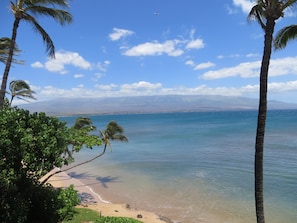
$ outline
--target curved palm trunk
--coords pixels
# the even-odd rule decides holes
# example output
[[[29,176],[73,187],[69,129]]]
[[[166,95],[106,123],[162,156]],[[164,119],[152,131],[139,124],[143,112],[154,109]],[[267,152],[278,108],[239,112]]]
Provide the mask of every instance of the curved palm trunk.
[[[101,154],[98,155],[88,160],[81,163],[77,164],[73,166],[63,170],[59,170],[51,174],[42,181],[41,184],[43,184],[47,182],[51,177],[59,173],[67,171],[74,168],[90,162],[102,156],[102,154],[103,156],[105,152],[107,147],[107,144],[105,144],[104,149]]]
[[[265,32],[264,49],[262,60],[260,75],[260,88],[258,117],[257,126],[256,140],[255,149],[255,162],[254,166],[255,170],[255,203],[256,209],[257,223],[265,223],[264,212],[264,206],[263,183],[263,168],[264,146],[264,139],[266,122],[267,110],[267,91],[268,73],[271,54],[272,46],[273,35],[275,24],[275,20],[271,19],[267,19]]]
[[[18,18],[16,18],[13,25],[13,29],[12,34],[10,47],[9,51],[5,68],[2,79],[2,81],[0,93],[0,109],[2,109],[4,101],[6,89],[8,78],[9,73],[11,66],[12,61],[14,52],[16,38],[17,34],[17,30],[19,25],[20,19]]]

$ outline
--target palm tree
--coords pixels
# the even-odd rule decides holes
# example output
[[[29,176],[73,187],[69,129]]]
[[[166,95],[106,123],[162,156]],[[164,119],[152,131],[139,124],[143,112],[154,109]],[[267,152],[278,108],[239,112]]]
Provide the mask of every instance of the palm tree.
[[[122,134],[124,133],[124,132],[123,128],[114,121],[110,121],[107,126],[105,130],[105,131],[100,130],[100,133],[102,140],[104,144],[104,148],[103,153],[106,151],[106,147],[109,146],[111,150],[110,141],[110,140],[114,140],[123,142],[127,142],[128,140],[126,136]]]
[[[280,49],[285,48],[287,44],[289,41],[297,38],[297,25],[292,25],[285,27],[279,31],[278,32],[275,37],[274,41],[274,45],[275,49]]]
[[[9,72],[11,65],[14,52],[17,34],[18,26],[22,20],[27,22],[32,25],[34,30],[39,34],[40,34],[43,40],[46,45],[46,51],[49,57],[54,58],[55,52],[55,48],[52,40],[46,31],[42,27],[38,22],[34,16],[35,15],[47,16],[51,17],[62,25],[72,22],[72,17],[70,13],[65,10],[57,8],[59,7],[64,8],[68,8],[68,1],[66,0],[14,0],[10,0],[10,8],[14,16],[14,21],[13,25],[11,41],[7,58],[5,69],[3,74],[1,87],[0,94],[0,109],[2,109],[5,96],[6,88]]]
[[[92,124],[92,120],[90,118],[84,117],[78,117],[76,120],[74,125],[73,128],[77,130],[86,129],[90,130],[94,130],[95,128]]]
[[[0,62],[5,63],[6,63],[8,58],[9,50],[11,43],[11,39],[7,37],[4,37],[0,38]],[[18,47],[15,43],[14,54],[15,55],[17,55],[21,50],[20,51]],[[12,59],[12,62],[20,64],[24,63],[22,61],[18,61],[14,59]]]
[[[110,140],[114,140],[123,142],[127,142],[128,140],[126,136],[124,134],[123,136],[124,130],[118,123],[114,121],[110,121],[104,131],[100,130],[101,140],[102,140],[104,144],[104,148],[102,152],[96,156],[90,159],[80,163],[68,168],[63,170],[59,170],[51,174],[45,178],[42,182],[42,184],[46,183],[51,177],[63,171],[67,171],[74,168],[90,162],[102,156],[106,151],[107,146],[109,146],[111,150],[110,141]],[[84,122],[82,118],[81,120],[83,122]],[[79,122],[80,122],[80,120],[76,120]]]
[[[13,100],[15,97],[23,100],[28,101],[24,98],[28,98],[36,100],[36,98],[32,95],[35,93],[25,81],[21,80],[13,80],[15,81],[11,81],[9,85],[10,92],[6,92],[11,95],[11,99],[9,104],[11,105]]]
[[[80,149],[83,145],[85,143],[85,138],[81,136],[89,136],[89,132],[96,130],[96,127],[91,124],[93,124],[91,119],[86,117],[78,117],[75,122],[75,123],[70,129],[71,139],[72,139],[69,143],[72,145],[71,148],[67,147],[65,151],[65,155],[67,154],[70,159],[72,160],[73,158],[72,156],[73,152],[80,150]]]
[[[265,223],[264,212],[263,180],[263,172],[264,142],[265,128],[266,124],[267,108],[267,91],[268,73],[270,60],[271,56],[273,37],[274,30],[276,22],[279,18],[284,16],[284,10],[289,7],[293,5],[297,0],[285,0],[281,1],[277,0],[257,0],[255,5],[252,8],[248,16],[248,18],[252,20],[256,20],[261,26],[265,34],[264,39],[264,48],[260,72],[259,106],[258,115],[256,138],[255,147],[255,164],[254,168],[255,174],[255,200],[257,223]]]

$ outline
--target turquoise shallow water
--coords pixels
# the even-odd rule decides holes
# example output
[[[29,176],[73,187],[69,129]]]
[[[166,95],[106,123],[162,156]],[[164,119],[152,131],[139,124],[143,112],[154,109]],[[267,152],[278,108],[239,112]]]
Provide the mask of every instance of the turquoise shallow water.
[[[125,130],[125,135],[130,139],[128,143],[112,142],[112,153],[107,153],[102,157],[88,164],[72,170],[70,174],[87,183],[107,201],[127,203],[135,207],[150,210],[169,217],[177,222],[227,222],[246,223],[255,222],[253,182],[254,143],[255,139],[257,111],[228,111],[219,112],[177,113],[151,114],[109,115],[90,116],[98,129],[104,129],[109,120],[116,120]],[[279,222],[290,223],[297,222],[297,110],[284,110],[282,111],[270,111],[268,114],[265,141],[265,174],[264,181],[266,222]],[[75,156],[77,163],[97,155],[102,148],[95,148],[91,150],[83,150]],[[71,125],[77,117],[60,117]]]

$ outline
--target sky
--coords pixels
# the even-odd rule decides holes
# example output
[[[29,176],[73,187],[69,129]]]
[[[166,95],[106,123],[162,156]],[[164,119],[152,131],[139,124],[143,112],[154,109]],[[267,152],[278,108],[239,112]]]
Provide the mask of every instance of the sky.
[[[46,48],[40,35],[34,31],[28,23],[24,22],[20,23],[17,35],[17,44],[22,51],[17,58],[24,61],[23,65],[14,64],[10,71],[9,82],[13,80],[24,80],[29,83],[38,101],[42,101],[63,98],[86,98],[154,95],[209,95],[240,96],[254,98],[258,98],[260,65],[263,53],[264,41],[264,32],[256,21],[248,21],[247,16],[255,1],[249,0],[216,0],[208,1],[186,0],[70,0],[69,5],[69,10],[73,17],[73,21],[70,25],[62,26],[50,18],[42,17],[36,17],[39,23],[51,37],[54,43],[56,52],[54,60],[46,56]],[[297,103],[297,40],[289,43],[285,49],[272,52],[269,74],[268,99]],[[11,37],[13,21],[13,16],[9,9],[9,0],[0,0],[0,37]],[[277,21],[275,32],[286,26],[296,23],[297,19],[297,11],[293,9],[285,11],[285,16]],[[3,62],[0,66],[0,74],[1,80],[4,68]]]

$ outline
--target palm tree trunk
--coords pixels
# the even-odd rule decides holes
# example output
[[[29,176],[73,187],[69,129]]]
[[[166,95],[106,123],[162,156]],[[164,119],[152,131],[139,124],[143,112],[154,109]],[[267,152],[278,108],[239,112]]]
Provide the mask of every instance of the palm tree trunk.
[[[90,162],[100,157],[105,153],[107,146],[107,144],[105,144],[104,149],[101,154],[98,155],[88,160],[81,163],[77,164],[73,166],[63,170],[59,170],[51,174],[42,181],[41,184],[43,184],[47,182],[51,177],[59,173],[67,171],[74,168]]]
[[[261,67],[260,76],[260,92],[258,116],[257,127],[256,139],[255,150],[255,191],[255,203],[256,209],[257,223],[265,223],[264,212],[264,206],[263,183],[263,168],[264,146],[264,139],[266,122],[267,110],[267,91],[268,73],[271,54],[272,46],[273,33],[275,25],[275,21],[272,19],[267,19],[265,32],[264,49]]]
[[[18,18],[16,18],[13,25],[13,28],[11,40],[10,47],[9,51],[5,68],[4,73],[2,79],[1,89],[0,92],[0,109],[4,108],[3,107],[4,100],[5,96],[8,77],[11,66],[14,53],[16,37],[17,35],[17,30],[19,25],[20,19]]]

